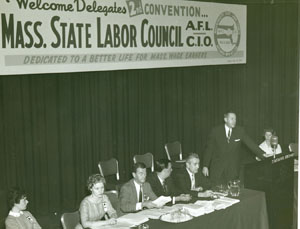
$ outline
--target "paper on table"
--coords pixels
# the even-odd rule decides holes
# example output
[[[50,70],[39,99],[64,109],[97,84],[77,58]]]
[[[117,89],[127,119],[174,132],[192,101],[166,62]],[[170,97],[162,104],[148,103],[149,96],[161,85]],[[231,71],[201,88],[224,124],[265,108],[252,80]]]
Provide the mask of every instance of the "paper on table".
[[[219,199],[217,199],[213,201],[213,205],[216,210],[223,209],[224,209],[236,203],[240,202],[240,200],[239,199],[235,199],[226,197],[222,197]]]
[[[210,213],[214,211],[213,202],[214,201],[199,200],[197,201],[193,204],[203,207],[205,214],[206,214]]]
[[[159,207],[164,206],[164,205],[172,200],[170,196],[166,197],[167,196],[161,196],[159,197],[155,200],[151,202],[153,203]]]
[[[228,203],[232,205],[236,203],[241,202],[239,201],[241,200],[232,198],[226,197],[221,197],[220,200],[221,200]]]
[[[149,218],[143,215],[141,215],[137,213],[130,213],[118,218],[117,221],[117,223],[133,226],[141,224],[148,221],[149,219]]]
[[[101,228],[106,229],[130,229],[133,225],[126,223],[119,222],[117,221],[118,222],[114,225],[107,225],[101,226]]]
[[[153,209],[149,209],[141,211],[135,214],[137,214],[142,215],[151,219],[159,219],[160,216],[167,213],[173,212],[174,210],[173,208],[165,207],[158,209],[157,208]]]
[[[183,209],[187,210],[189,214],[195,217],[197,217],[205,214],[205,208],[202,206],[194,204],[188,204],[184,206],[183,205]]]

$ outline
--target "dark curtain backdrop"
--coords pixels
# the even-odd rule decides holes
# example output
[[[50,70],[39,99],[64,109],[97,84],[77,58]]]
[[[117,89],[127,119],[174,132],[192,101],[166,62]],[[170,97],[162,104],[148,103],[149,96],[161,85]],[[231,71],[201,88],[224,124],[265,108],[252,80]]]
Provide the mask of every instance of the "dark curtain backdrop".
[[[251,137],[259,144],[262,140],[262,129],[271,125],[276,131],[285,151],[288,143],[297,141],[298,107],[298,41],[297,32],[298,4],[296,0],[290,1],[255,3],[248,4],[247,26],[247,64],[235,65],[192,67],[81,73],[5,76],[0,76],[0,150],[1,154],[0,167],[0,186],[2,190],[15,185],[25,187],[30,199],[30,210],[37,214],[76,209],[85,194],[85,181],[90,174],[98,172],[97,161],[116,157],[120,161],[121,180],[130,179],[130,169],[133,155],[152,151],[156,159],[165,157],[164,144],[170,141],[179,140],[182,144],[184,153],[195,152],[202,155],[210,128],[223,122],[223,114],[228,108],[237,112],[239,124],[244,126]]]

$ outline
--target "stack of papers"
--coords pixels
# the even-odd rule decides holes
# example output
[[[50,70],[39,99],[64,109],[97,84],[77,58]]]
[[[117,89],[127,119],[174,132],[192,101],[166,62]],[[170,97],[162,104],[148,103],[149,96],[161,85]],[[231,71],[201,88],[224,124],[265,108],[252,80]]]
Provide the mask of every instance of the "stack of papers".
[[[193,204],[188,204],[184,206],[183,209],[185,210],[191,215],[195,217],[197,217],[205,214],[205,210],[203,206],[201,206]]]
[[[226,208],[236,203],[240,202],[240,200],[239,199],[235,199],[226,197],[222,197],[219,199],[215,199],[213,202],[213,206],[215,210],[225,209]]]
[[[141,211],[135,214],[141,215],[150,219],[159,219],[161,215],[168,213],[173,211],[174,210],[164,208],[160,209],[156,209],[157,208],[153,209],[149,209]]]
[[[136,213],[131,213],[129,214],[128,214],[118,218],[117,221],[118,223],[116,224],[128,225],[129,227],[139,225],[148,221],[150,219],[144,215],[143,215]]]
[[[161,207],[165,205],[167,203],[172,201],[170,200],[172,200],[170,196],[166,197],[167,196],[161,196],[159,197],[155,200],[151,202],[154,203],[157,207]]]
[[[196,205],[202,206],[205,210],[205,214],[207,214],[216,210],[224,209],[236,203],[240,202],[240,200],[239,199],[235,199],[226,197],[221,197],[218,199],[216,199],[212,201],[205,201],[199,200],[195,202],[195,206]]]
[[[129,229],[133,226],[131,225],[130,225],[127,223],[125,223],[117,222],[117,224],[111,225],[107,225],[101,226],[101,228],[106,229]]]
[[[198,206],[203,208],[204,210],[204,214],[208,214],[214,211],[215,210],[212,204],[212,201],[199,200],[194,203],[194,204]]]
[[[179,210],[177,209],[181,209],[183,207],[176,205],[172,205],[174,206],[165,206],[161,208],[157,208],[149,209],[144,210],[137,213],[136,214],[145,216],[146,217],[150,219],[159,219],[161,215],[167,214]]]

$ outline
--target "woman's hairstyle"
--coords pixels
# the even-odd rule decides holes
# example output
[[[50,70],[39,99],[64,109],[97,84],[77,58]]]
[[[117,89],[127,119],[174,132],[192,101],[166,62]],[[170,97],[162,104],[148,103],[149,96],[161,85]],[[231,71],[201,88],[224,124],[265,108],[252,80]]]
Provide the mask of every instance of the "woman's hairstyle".
[[[16,204],[20,203],[20,200],[26,197],[26,194],[24,190],[19,188],[20,187],[14,187],[9,190],[8,199],[8,203],[10,208],[11,208]]]
[[[275,133],[275,131],[271,128],[265,128],[263,131],[263,136],[268,132],[272,133],[273,136]]]
[[[88,190],[91,190],[94,185],[98,183],[102,183],[105,184],[106,182],[104,177],[103,177],[99,174],[94,174],[90,176],[89,177],[87,181],[87,186]]]

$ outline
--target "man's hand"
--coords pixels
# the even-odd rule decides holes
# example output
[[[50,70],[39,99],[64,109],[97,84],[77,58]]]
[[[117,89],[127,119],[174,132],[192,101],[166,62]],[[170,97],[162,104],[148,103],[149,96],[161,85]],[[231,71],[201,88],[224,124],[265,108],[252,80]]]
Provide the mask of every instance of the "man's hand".
[[[112,219],[108,219],[107,222],[109,225],[113,225],[117,223],[117,220],[114,218],[110,218]]]
[[[185,201],[186,202],[191,200],[192,199],[191,195],[187,194],[182,194],[179,196],[175,197],[175,199],[177,202],[181,201]]]
[[[149,209],[157,207],[155,204],[150,201],[144,201],[146,202],[142,202],[142,208],[144,208],[144,207]]]
[[[197,191],[198,192],[203,191],[203,189],[200,185],[199,187],[192,189],[192,191]]]
[[[202,172],[204,176],[209,176],[209,171],[207,167],[203,167]]]
[[[207,190],[204,192],[200,192],[198,193],[198,197],[205,197],[203,198],[211,197],[213,193],[211,190]]]

